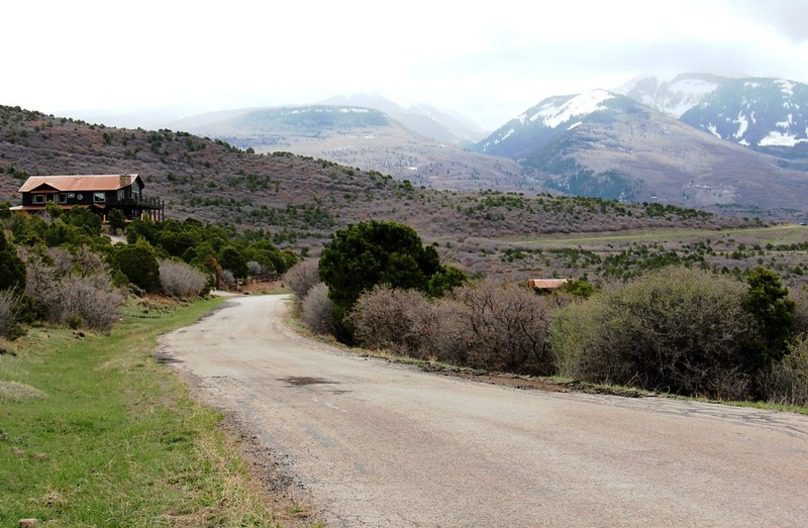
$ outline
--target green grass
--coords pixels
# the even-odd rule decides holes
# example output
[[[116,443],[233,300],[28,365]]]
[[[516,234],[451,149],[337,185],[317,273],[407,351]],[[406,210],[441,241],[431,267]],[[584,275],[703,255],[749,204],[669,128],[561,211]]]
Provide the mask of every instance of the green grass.
[[[222,415],[195,402],[174,372],[153,358],[157,334],[192,323],[221,302],[215,298],[175,309],[147,309],[131,304],[124,319],[109,335],[91,335],[80,339],[72,330],[53,328],[35,328],[13,345],[18,356],[0,355],[0,381],[14,390],[0,401],[0,526],[16,526],[20,518],[37,517],[46,526],[84,527],[227,526],[276,526],[256,484],[251,478],[234,442],[217,427]],[[18,390],[26,385],[44,392]]]
[[[508,238],[507,240],[529,248],[545,249],[584,246],[601,245],[612,243],[651,242],[663,242],[673,240],[686,242],[707,239],[717,239],[729,237],[743,237],[763,243],[782,244],[789,244],[803,242],[808,238],[808,226],[803,226],[791,224],[785,224],[768,227],[752,228],[739,228],[712,230],[690,228],[670,229],[645,229],[611,232],[605,232],[596,234],[588,233],[582,233],[578,235],[549,236],[538,238]]]

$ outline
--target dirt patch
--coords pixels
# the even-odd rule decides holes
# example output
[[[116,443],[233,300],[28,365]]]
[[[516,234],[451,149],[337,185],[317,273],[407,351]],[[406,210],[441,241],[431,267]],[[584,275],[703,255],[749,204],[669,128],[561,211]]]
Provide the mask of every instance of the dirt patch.
[[[35,399],[43,399],[47,397],[46,393],[29,385],[12,381],[0,381],[0,401],[21,401]]]

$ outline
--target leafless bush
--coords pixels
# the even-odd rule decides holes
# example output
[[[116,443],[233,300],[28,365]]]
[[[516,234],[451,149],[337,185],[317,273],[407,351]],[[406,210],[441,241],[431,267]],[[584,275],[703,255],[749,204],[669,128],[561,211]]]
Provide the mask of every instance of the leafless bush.
[[[359,297],[349,318],[355,327],[356,337],[364,346],[390,350],[396,353],[422,358],[431,356],[431,348],[438,323],[435,309],[421,292],[414,290],[393,289],[379,286]]]
[[[312,259],[300,262],[292,267],[284,274],[283,281],[292,291],[297,296],[298,300],[302,300],[313,286],[320,282],[319,271],[319,261]]]
[[[87,327],[104,331],[109,330],[120,317],[120,308],[125,299],[124,294],[113,286],[108,275],[97,274],[89,277],[82,277],[72,276],[64,278],[59,284],[58,296],[55,304],[51,309],[51,320],[62,323],[71,323],[78,322]]]
[[[112,272],[103,257],[85,246],[81,246],[73,257],[74,267],[75,271],[82,277],[87,277],[99,274],[108,275]]]
[[[249,275],[254,276],[260,275],[266,272],[266,268],[259,263],[255,261],[249,261],[246,263]]]
[[[66,249],[62,247],[51,247],[46,249],[46,254],[52,263],[52,266],[56,272],[60,275],[68,274],[72,271],[75,265],[73,255]]]
[[[46,254],[53,264],[48,264],[41,254],[28,250],[20,253],[26,267],[26,293],[34,302],[39,312],[39,316],[58,323],[82,324],[90,328],[107,331],[120,317],[120,307],[125,298],[123,293],[113,286],[108,267],[102,257],[85,248],[80,249],[75,256],[64,250],[54,251],[52,247]]]
[[[225,287],[233,287],[236,283],[236,279],[233,273],[229,270],[223,270],[220,275],[221,281]]]
[[[40,317],[48,317],[49,310],[54,305],[59,294],[59,281],[61,275],[54,266],[48,264],[41,255],[26,248],[22,252],[18,247],[18,253],[25,264],[26,272],[26,284],[25,293],[35,304]],[[66,271],[72,268],[72,263],[65,267]],[[59,264],[64,264],[63,259]]]
[[[328,296],[328,286],[321,282],[310,288],[302,302],[301,317],[305,324],[314,332],[323,335],[332,334],[335,329],[334,306],[333,302]]]
[[[19,312],[19,295],[14,291],[10,290],[0,291],[0,337],[9,337],[13,332],[17,324]]]
[[[779,362],[775,363],[767,373],[762,382],[763,390],[768,400],[777,403],[783,403],[799,405],[808,405],[808,335],[803,335],[795,340],[788,352]]]
[[[805,287],[792,289],[790,293],[790,297],[795,303],[795,310],[796,320],[795,329],[797,335],[804,334],[808,334],[808,286],[803,286]]]
[[[551,374],[554,370],[553,358],[546,337],[551,307],[547,298],[536,295],[533,291],[511,284],[499,284],[492,281],[486,281],[477,285],[461,287],[455,294],[461,308],[457,315],[461,331],[457,338],[465,351],[467,363],[471,366],[493,370],[539,374]]]
[[[166,260],[162,260],[159,264],[160,283],[165,294],[182,299],[198,297],[205,287],[207,281],[205,275],[196,269],[182,262]]]

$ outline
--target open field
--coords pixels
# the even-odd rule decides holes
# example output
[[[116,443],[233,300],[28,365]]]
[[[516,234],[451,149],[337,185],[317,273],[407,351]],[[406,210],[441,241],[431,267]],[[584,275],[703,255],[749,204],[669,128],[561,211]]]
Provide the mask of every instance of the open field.
[[[551,234],[531,237],[515,236],[498,238],[472,237],[455,240],[439,239],[438,244],[445,258],[458,262],[471,271],[512,280],[521,280],[531,277],[586,277],[593,281],[624,280],[666,265],[681,265],[694,266],[726,273],[739,273],[756,266],[766,266],[780,274],[789,286],[808,285],[808,225],[782,224],[765,227],[707,229],[689,228],[658,228],[571,234]]]
[[[236,444],[217,427],[223,416],[196,403],[174,373],[154,359],[155,335],[194,322],[220,303],[219,298],[177,308],[129,306],[124,320],[108,335],[82,335],[68,329],[45,327],[33,328],[0,356],[0,526],[16,526],[20,518],[39,518],[43,526],[61,527],[248,526],[277,527],[265,504],[258,484],[249,477]]]

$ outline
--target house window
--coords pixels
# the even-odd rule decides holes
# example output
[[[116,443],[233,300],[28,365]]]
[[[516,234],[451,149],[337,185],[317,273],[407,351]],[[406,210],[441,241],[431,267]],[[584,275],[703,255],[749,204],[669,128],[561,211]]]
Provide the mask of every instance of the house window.
[[[59,203],[66,203],[67,199],[67,195],[64,193],[60,193],[56,195],[56,202]]]
[[[37,195],[33,195],[33,203],[36,204],[44,204],[45,202],[45,195],[41,194],[35,194]]]
[[[119,191],[118,189],[117,196],[118,200],[124,200],[125,198],[125,191],[124,189],[120,189]]]
[[[104,192],[96,192],[94,193],[93,194],[93,201],[96,202],[105,202],[106,197]]]
[[[71,192],[67,193],[67,198],[70,199],[74,199],[75,197],[75,193]]]
[[[82,201],[84,198],[83,194],[79,193],[78,193],[76,198],[78,199],[76,200]]]

